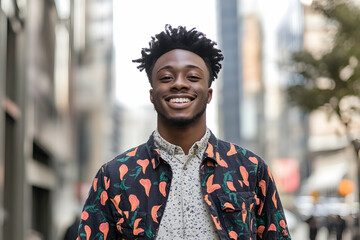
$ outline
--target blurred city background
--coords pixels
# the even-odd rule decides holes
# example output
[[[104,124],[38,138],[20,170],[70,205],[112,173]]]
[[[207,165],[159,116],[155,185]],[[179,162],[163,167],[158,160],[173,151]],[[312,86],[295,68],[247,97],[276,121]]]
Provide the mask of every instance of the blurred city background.
[[[94,175],[101,165],[128,148],[145,142],[156,126],[156,115],[148,98],[149,83],[144,72],[140,73],[131,61],[139,57],[141,48],[147,47],[151,36],[163,30],[166,23],[196,28],[218,43],[225,56],[222,72],[214,85],[214,100],[209,106],[208,125],[218,137],[238,144],[257,153],[270,165],[284,206],[293,240],[309,239],[310,233],[317,231],[317,239],[335,239],[336,232],[343,233],[343,239],[359,239],[359,172],[360,104],[360,67],[358,63],[360,56],[360,19],[359,0],[313,0],[194,0],[190,1],[138,0],[125,1],[115,0],[0,0],[0,239],[23,240],[64,239],[67,228],[77,220]]]

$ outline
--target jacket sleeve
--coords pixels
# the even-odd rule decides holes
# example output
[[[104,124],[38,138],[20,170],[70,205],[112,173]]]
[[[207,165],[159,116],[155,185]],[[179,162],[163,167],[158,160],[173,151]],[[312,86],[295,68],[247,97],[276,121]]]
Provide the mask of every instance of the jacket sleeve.
[[[286,240],[291,239],[290,235],[286,221],[284,212],[279,196],[274,179],[273,178],[270,169],[264,161],[259,162],[258,174],[258,178],[256,188],[256,193],[259,201],[257,207],[256,211],[257,231],[257,235],[258,239],[273,239]]]
[[[79,230],[77,240],[100,239],[101,236],[103,240],[110,239],[120,239],[121,237],[118,232],[116,228],[116,223],[113,217],[112,210],[113,212],[113,207],[109,198],[109,192],[110,179],[106,172],[106,165],[104,165],[97,173],[94,179],[87,199],[84,205],[79,226]]]

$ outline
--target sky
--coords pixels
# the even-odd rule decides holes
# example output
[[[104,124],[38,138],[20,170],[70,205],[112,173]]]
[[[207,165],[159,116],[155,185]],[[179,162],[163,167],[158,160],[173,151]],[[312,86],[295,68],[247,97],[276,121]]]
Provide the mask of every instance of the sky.
[[[147,47],[152,36],[164,30],[165,24],[170,24],[174,27],[179,25],[186,26],[188,30],[196,26],[196,29],[204,33],[211,39],[218,42],[217,33],[216,13],[215,9],[216,5],[216,0],[181,0],[176,1],[162,0],[133,0],[129,1],[114,1],[114,41],[116,58],[115,62],[116,88],[116,94],[117,100],[124,108],[139,108],[151,105],[149,98],[149,93],[150,85],[148,82],[145,71],[141,72],[137,69],[137,64],[132,62],[133,59],[138,59],[141,55],[141,49]],[[208,107],[208,118],[215,118],[216,95]],[[216,92],[216,80],[212,86]]]
[[[171,7],[168,0],[133,0],[131,1],[114,1],[114,38],[116,57],[116,92],[117,100],[122,104],[129,107],[140,106],[146,104],[150,104],[148,94],[150,86],[147,81],[146,75],[144,71],[140,73],[136,64],[131,61],[140,57],[142,48],[147,47],[152,36],[164,30],[165,24],[169,23],[173,26],[183,25],[190,29],[194,27],[203,32],[212,40],[217,41],[216,34],[215,0],[190,0],[172,1]]]

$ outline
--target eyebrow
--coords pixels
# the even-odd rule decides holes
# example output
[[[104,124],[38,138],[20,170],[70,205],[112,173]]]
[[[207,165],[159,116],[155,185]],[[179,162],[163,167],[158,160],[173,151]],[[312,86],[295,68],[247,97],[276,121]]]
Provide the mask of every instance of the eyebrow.
[[[189,69],[195,68],[193,69],[198,69],[203,72],[203,70],[199,67],[198,66],[189,64],[190,65],[186,65],[185,68],[191,68]],[[163,67],[158,70],[157,73],[163,70],[168,69],[172,69],[174,68],[170,65],[167,65]]]

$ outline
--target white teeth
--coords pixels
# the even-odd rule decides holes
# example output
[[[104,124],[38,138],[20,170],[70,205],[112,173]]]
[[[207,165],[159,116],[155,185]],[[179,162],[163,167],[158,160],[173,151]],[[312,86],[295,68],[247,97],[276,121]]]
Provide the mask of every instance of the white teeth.
[[[171,98],[169,101],[169,102],[174,103],[186,103],[190,102],[190,99],[188,98]]]

